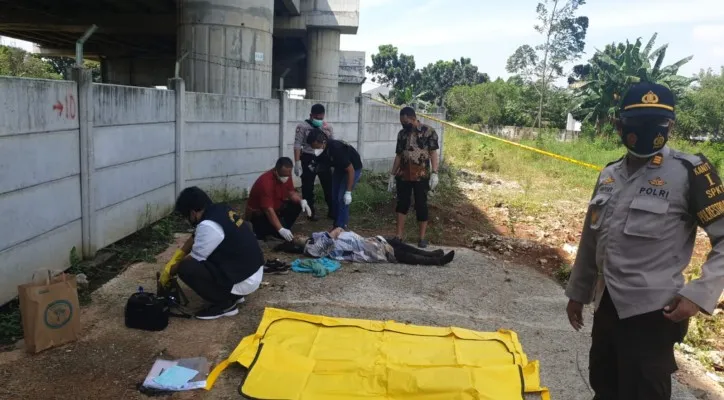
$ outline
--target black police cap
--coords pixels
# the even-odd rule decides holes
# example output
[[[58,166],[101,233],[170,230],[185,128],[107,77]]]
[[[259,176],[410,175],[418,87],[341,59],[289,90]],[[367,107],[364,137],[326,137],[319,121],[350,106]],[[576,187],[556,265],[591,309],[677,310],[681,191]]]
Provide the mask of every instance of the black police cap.
[[[660,116],[675,119],[675,99],[673,94],[670,89],[662,85],[653,83],[644,82],[633,85],[624,96],[620,111],[620,117],[625,118],[648,116]]]

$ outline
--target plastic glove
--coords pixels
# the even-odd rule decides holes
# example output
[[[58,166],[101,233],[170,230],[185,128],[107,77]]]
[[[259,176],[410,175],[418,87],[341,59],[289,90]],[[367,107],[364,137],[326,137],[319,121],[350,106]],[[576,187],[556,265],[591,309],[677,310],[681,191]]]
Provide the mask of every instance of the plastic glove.
[[[392,192],[395,190],[396,186],[396,176],[394,175],[390,175],[388,182],[388,192]]]
[[[352,201],[352,192],[348,191],[346,191],[344,195],[344,204],[346,205],[350,205]]]
[[[302,199],[301,204],[302,211],[306,213],[308,217],[311,217],[312,215],[312,211],[309,205],[308,204],[307,200],[303,200]]]
[[[159,280],[162,286],[166,287],[172,277],[171,274],[171,269],[177,264],[185,257],[185,253],[181,249],[177,249],[169,262],[165,266],[161,274]]]
[[[297,177],[301,176],[302,172],[302,166],[301,161],[296,161],[294,168],[294,172]]]
[[[439,183],[439,178],[437,173],[433,173],[431,176],[430,181],[430,189],[433,190],[436,188]]]
[[[283,239],[289,242],[291,242],[294,238],[293,234],[292,233],[289,229],[283,228],[281,228],[278,232]]]

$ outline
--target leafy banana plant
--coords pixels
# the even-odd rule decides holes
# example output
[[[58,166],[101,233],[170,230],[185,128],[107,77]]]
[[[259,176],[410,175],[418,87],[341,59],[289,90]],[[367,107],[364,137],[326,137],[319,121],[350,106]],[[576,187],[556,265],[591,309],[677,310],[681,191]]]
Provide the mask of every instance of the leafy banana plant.
[[[615,118],[622,96],[631,85],[642,81],[662,84],[670,88],[677,97],[681,96],[696,78],[689,78],[678,75],[678,70],[691,60],[693,56],[686,57],[670,65],[663,67],[668,43],[654,49],[657,34],[654,34],[644,47],[640,37],[633,43],[613,43],[605,47],[603,51],[598,49],[587,65],[578,65],[573,68],[573,74],[569,79],[569,84],[575,91],[578,104],[572,112],[575,117],[587,122],[595,122],[597,134],[601,132],[602,125]]]

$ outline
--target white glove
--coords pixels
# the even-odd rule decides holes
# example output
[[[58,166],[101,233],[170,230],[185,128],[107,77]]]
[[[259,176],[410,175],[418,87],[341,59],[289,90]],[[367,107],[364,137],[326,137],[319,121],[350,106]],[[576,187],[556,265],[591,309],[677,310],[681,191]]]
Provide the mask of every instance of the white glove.
[[[430,189],[433,190],[436,188],[439,183],[439,178],[437,173],[432,173],[429,184],[430,185]]]
[[[292,233],[289,229],[283,228],[281,228],[278,232],[283,239],[289,242],[291,242],[294,238],[293,234]]]
[[[348,191],[346,191],[344,195],[344,201],[345,205],[350,205],[352,201],[352,192]]]
[[[294,168],[294,172],[296,176],[301,176],[302,172],[302,166],[301,161],[296,161]]]
[[[308,204],[307,200],[303,200],[302,199],[301,204],[302,211],[306,213],[308,217],[311,217],[312,215],[312,211],[309,205]]]
[[[390,175],[388,183],[388,192],[392,192],[395,190],[396,186],[396,176],[394,175]]]

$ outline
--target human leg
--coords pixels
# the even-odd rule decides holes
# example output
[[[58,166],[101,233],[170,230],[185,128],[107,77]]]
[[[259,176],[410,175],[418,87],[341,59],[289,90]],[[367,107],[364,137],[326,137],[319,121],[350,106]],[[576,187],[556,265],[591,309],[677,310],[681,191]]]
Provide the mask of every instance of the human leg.
[[[617,329],[618,317],[615,309],[607,290],[605,290],[599,307],[594,314],[592,330],[592,343],[589,354],[589,379],[591,387],[595,394],[594,400],[613,400],[618,398],[618,371],[617,352],[615,334]]]
[[[315,181],[317,176],[316,172],[310,169],[310,165],[314,159],[314,156],[309,154],[303,153],[300,158],[302,165],[302,173],[301,177],[302,187],[302,196],[304,200],[306,200],[312,211],[312,215],[316,216],[315,204],[314,189]]]
[[[662,309],[652,312],[620,320],[619,329],[616,336],[617,346],[620,350],[618,354],[619,384],[617,399],[624,400],[644,399],[659,400],[669,400],[671,396],[671,375],[678,369],[674,354],[674,344],[683,340],[688,328],[688,320],[681,323],[675,323],[664,317]]]
[[[277,231],[268,219],[266,215],[262,213],[257,215],[253,217],[249,221],[252,225],[253,230],[258,240],[265,240],[269,236],[279,236]]]
[[[429,189],[429,180],[420,180],[422,181],[415,182],[413,188],[414,194],[416,215],[419,226],[420,240],[421,244],[425,243],[425,246],[420,247],[426,247],[426,231],[429,217],[427,200]]]
[[[335,171],[332,178],[333,180],[333,199],[336,205],[335,228],[341,228],[346,229],[349,222],[349,205],[345,204],[344,199],[344,195],[347,190],[349,178],[346,171]],[[353,190],[361,175],[361,170],[357,170],[354,175],[354,180],[352,183]]]
[[[411,199],[413,188],[412,182],[405,181],[398,178],[396,184],[397,203],[396,207],[397,219],[397,231],[396,235],[398,238],[402,238],[404,234],[405,220],[411,204]]]
[[[332,175],[331,171],[327,169],[318,173],[320,182],[324,195],[325,202],[328,208],[328,217],[333,218],[335,217],[333,204],[333,200]]]
[[[300,204],[296,204],[288,201],[284,203],[280,212],[280,221],[285,228],[291,229],[294,224],[303,210]]]
[[[236,297],[231,293],[231,284],[220,283],[214,276],[209,268],[212,268],[207,261],[201,262],[189,257],[184,259],[179,263],[177,271],[179,278],[196,293],[203,299],[209,303],[229,306]]]

